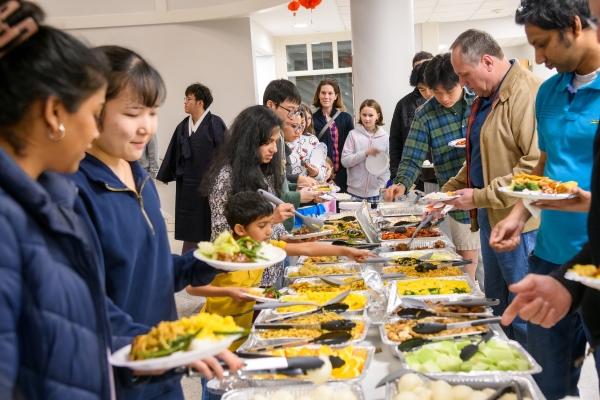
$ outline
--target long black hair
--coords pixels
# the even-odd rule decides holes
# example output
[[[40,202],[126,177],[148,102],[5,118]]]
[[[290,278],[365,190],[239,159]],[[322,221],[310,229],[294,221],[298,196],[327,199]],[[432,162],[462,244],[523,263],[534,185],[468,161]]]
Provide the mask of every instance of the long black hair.
[[[259,147],[268,143],[275,128],[282,129],[282,122],[275,112],[266,107],[258,105],[246,108],[236,118],[226,134],[225,141],[220,147],[212,161],[210,168],[203,180],[201,190],[205,195],[209,195],[212,187],[216,184],[219,174],[225,166],[231,166],[232,170],[231,179],[232,190],[231,195],[246,191],[255,191],[259,189],[267,190],[266,177],[272,175],[276,194],[279,198],[282,184],[281,165],[281,155],[279,151],[274,154],[270,162],[266,164],[262,163],[262,157],[259,151]]]
[[[150,108],[162,105],[166,97],[166,88],[163,80],[159,73],[145,60],[141,56],[129,49],[117,46],[101,46],[93,49],[99,56],[103,56],[107,61],[109,66],[109,70],[107,74],[108,85],[106,95],[106,102],[110,101],[119,96],[122,91],[129,88],[135,100],[144,106]],[[101,128],[105,115],[105,111],[103,110],[100,117],[99,124]]]
[[[99,90],[106,84],[105,74],[107,69],[106,62],[78,40],[65,32],[46,26],[39,26],[39,31],[21,43],[13,41],[0,51],[7,52],[0,59],[0,137],[8,143],[18,155],[23,155],[27,142],[27,136],[13,128],[23,119],[36,101],[46,99],[53,96],[60,100],[70,113],[76,112],[81,104]],[[35,5],[26,1],[19,1],[20,8],[5,21],[12,27],[30,16],[39,24],[44,20],[43,11]],[[0,0],[0,6],[6,1]]]

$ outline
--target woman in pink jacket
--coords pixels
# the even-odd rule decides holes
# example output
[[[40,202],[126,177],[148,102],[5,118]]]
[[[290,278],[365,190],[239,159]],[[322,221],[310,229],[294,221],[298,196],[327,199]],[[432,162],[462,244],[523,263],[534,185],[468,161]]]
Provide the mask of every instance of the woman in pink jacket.
[[[360,117],[356,128],[351,131],[345,143],[340,163],[348,170],[347,187],[347,192],[356,198],[366,200],[372,204],[377,204],[379,200],[379,190],[385,186],[390,176],[389,168],[377,176],[372,174],[366,169],[366,161],[368,157],[377,157],[381,152],[389,153],[389,134],[382,128],[383,122],[381,107],[375,100],[367,99],[360,105]]]

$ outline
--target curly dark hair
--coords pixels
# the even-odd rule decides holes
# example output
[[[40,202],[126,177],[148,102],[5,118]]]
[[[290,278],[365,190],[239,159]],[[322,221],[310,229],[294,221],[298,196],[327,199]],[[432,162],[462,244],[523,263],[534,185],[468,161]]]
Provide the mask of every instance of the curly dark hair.
[[[523,0],[515,15],[515,22],[520,25],[530,24],[545,30],[558,30],[561,38],[564,38],[564,34],[566,30],[574,26],[575,17],[579,17],[583,29],[590,28],[588,21],[592,16],[589,6],[588,0]]]
[[[231,181],[232,190],[231,195],[241,192],[247,191],[268,190],[265,178],[273,174],[276,197],[281,195],[282,176],[281,169],[281,157],[280,152],[275,153],[270,162],[266,164],[262,163],[262,158],[259,151],[259,147],[268,143],[271,138],[275,128],[282,129],[282,122],[275,112],[266,107],[258,105],[249,107],[242,111],[236,118],[226,134],[224,143],[219,149],[213,159],[210,167],[202,182],[201,191],[204,195],[209,195],[212,188],[215,184],[219,174],[224,167],[228,165],[232,168]]]
[[[194,83],[186,88],[185,95],[193,94],[196,100],[203,100],[203,107],[205,110],[213,103],[213,98],[211,90],[206,86],[200,83]]]

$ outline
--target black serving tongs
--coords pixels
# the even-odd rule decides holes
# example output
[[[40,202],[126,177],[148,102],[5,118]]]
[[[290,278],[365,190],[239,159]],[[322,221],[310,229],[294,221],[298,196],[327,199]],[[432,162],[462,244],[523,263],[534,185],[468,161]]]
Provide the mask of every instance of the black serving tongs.
[[[301,317],[318,313],[332,312],[339,313],[343,313],[349,309],[349,305],[342,303],[333,303],[335,304],[325,305],[309,311],[299,313],[295,313],[287,315],[280,315],[270,318],[265,319],[265,322],[269,323],[274,322],[281,322],[295,319]]]
[[[336,320],[323,323],[311,324],[255,324],[254,328],[258,330],[286,329],[315,329],[331,331],[350,331],[356,327],[356,323],[350,320]]]
[[[437,322],[426,322],[415,325],[412,329],[415,333],[422,334],[428,334],[437,333],[441,332],[445,330],[450,330],[474,327],[488,325],[498,323],[501,321],[501,317],[494,317],[492,318],[488,318],[462,322],[451,323],[445,324]]]
[[[428,317],[472,317],[475,316],[471,313],[465,313],[443,312],[439,312],[432,309],[410,308],[407,307],[402,309],[396,313],[399,317],[406,319],[420,319]]]
[[[336,331],[332,332],[329,332],[320,336],[316,338],[309,338],[291,342],[276,345],[272,345],[260,348],[252,349],[248,352],[259,352],[270,351],[284,348],[300,346],[315,343],[325,345],[332,345],[341,344],[346,342],[350,340],[352,336],[349,332],[341,331]]]
[[[468,265],[474,262],[471,260],[460,260],[462,261],[443,262],[439,264],[434,264],[430,262],[426,262],[420,263],[415,266],[415,270],[420,273],[446,267],[450,267]]]

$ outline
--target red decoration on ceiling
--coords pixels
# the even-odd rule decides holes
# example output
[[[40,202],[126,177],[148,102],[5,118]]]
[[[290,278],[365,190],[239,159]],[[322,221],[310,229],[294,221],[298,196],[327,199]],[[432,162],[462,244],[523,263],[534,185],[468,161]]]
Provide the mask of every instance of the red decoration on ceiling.
[[[288,5],[288,10],[292,11],[294,16],[294,25],[296,25],[295,19],[296,13],[300,7],[300,3],[298,1],[294,0],[295,1],[291,1]]]
[[[314,9],[323,1],[321,0],[298,0],[299,2],[304,8],[309,9]]]

